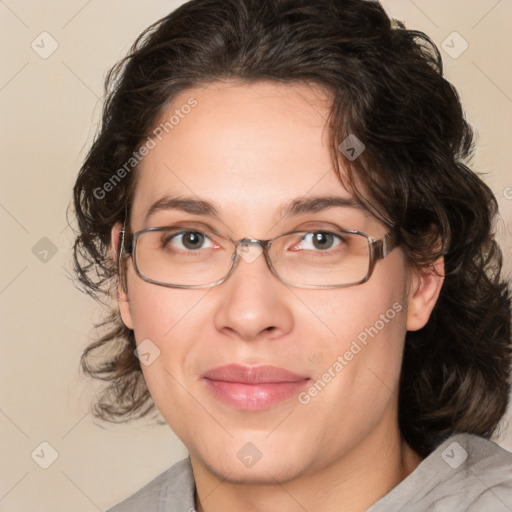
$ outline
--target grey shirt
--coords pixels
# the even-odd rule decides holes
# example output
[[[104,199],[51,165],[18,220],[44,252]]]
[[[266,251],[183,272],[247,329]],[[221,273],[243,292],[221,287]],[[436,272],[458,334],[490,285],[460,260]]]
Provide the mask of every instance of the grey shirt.
[[[512,454],[487,439],[468,434],[458,434],[451,437],[425,458],[411,474],[368,509],[367,512],[512,512]],[[127,499],[106,512],[195,512],[195,484],[190,459],[186,458],[178,462]]]

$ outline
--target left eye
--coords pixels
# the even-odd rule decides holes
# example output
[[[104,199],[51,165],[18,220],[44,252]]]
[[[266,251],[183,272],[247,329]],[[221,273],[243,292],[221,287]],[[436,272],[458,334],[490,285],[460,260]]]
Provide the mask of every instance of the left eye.
[[[300,249],[313,250],[327,250],[337,246],[341,243],[340,238],[336,235],[332,233],[328,232],[311,232],[313,233],[308,233],[301,238],[300,245]]]

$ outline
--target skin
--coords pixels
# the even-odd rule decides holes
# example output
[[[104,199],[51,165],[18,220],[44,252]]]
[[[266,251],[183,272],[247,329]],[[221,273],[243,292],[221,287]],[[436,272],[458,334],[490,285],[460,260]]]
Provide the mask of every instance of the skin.
[[[152,364],[141,369],[158,410],[189,450],[196,484],[196,509],[205,512],[262,511],[296,512],[305,510],[358,512],[365,510],[412,472],[422,459],[401,439],[397,417],[398,386],[405,333],[425,326],[442,286],[442,277],[428,269],[420,272],[409,267],[400,248],[396,248],[384,259],[378,261],[370,279],[362,285],[326,290],[301,289],[283,284],[270,272],[262,256],[250,264],[242,260],[229,279],[216,287],[192,290],[162,287],[142,281],[135,273],[131,258],[127,258],[127,293],[119,287],[119,305],[124,324],[134,330],[137,343],[148,338],[160,349],[160,355]],[[332,225],[359,230],[379,239],[388,229],[360,208],[338,207],[281,219],[280,208],[296,198],[329,195],[350,198],[333,171],[324,123],[328,113],[328,96],[320,88],[301,84],[215,82],[206,88],[189,89],[176,96],[162,120],[193,96],[199,104],[143,159],[138,171],[131,221],[131,230],[168,225],[182,219],[210,225],[236,240],[250,236],[264,240],[309,224]],[[397,302],[404,308],[305,406],[294,397],[267,410],[255,412],[237,410],[211,396],[200,377],[207,369],[230,363],[253,365],[270,364],[319,380],[363,329],[372,325]],[[165,194],[187,196],[212,202],[220,214],[218,218],[175,210],[159,211],[146,220],[148,208]],[[260,460],[250,468],[241,463],[236,453],[249,441],[263,454]],[[121,225],[112,229],[112,243],[115,249]],[[435,267],[442,274],[442,260]]]

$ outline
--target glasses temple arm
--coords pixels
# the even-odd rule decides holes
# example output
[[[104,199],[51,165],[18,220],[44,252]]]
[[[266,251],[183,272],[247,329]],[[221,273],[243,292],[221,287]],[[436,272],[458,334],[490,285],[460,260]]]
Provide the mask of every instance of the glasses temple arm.
[[[374,258],[377,259],[381,259],[387,256],[398,244],[398,238],[394,229],[379,240],[372,241]]]

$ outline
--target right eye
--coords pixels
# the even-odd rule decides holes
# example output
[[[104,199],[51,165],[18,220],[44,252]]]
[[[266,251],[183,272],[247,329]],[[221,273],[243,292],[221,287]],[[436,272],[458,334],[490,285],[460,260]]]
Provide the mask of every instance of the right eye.
[[[175,249],[187,251],[196,251],[200,249],[206,249],[214,247],[213,241],[204,233],[197,231],[184,231],[165,236],[163,242],[163,246],[170,246]]]

